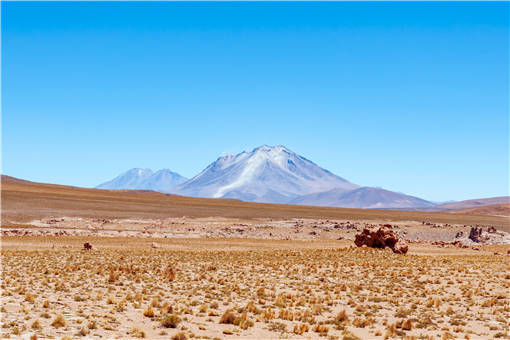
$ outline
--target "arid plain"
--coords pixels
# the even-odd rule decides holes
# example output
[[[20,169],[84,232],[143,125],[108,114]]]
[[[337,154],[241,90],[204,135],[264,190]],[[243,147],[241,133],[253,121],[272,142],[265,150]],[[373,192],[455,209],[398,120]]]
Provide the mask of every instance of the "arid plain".
[[[74,338],[222,339],[237,338],[261,339],[278,338],[373,339],[470,339],[509,338],[510,300],[509,217],[462,213],[347,209],[248,203],[234,200],[189,198],[150,192],[132,192],[86,189],[29,182],[2,176],[2,255],[1,338]],[[356,247],[353,240],[365,227],[387,225],[410,246],[407,255],[395,254],[391,250]],[[470,232],[475,225],[482,229],[481,239],[470,239]],[[83,243],[91,243],[92,250],[84,250]]]

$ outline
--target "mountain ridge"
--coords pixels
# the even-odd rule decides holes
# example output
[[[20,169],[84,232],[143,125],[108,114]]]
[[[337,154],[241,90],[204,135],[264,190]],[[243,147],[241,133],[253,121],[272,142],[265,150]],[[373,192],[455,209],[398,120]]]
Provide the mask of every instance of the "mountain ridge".
[[[448,202],[440,204],[402,193],[390,191],[379,187],[368,187],[355,184],[319,166],[310,160],[281,145],[274,146],[262,145],[250,151],[245,151],[235,154],[223,154],[196,175],[188,179],[167,169],[155,172],[150,169],[134,168],[97,187],[104,189],[150,190],[192,197],[233,199],[250,202],[272,203],[371,209],[392,209],[429,211],[450,210],[480,206],[480,200],[472,200],[457,202]],[[491,204],[500,203],[501,197],[487,200]]]
[[[352,208],[379,209],[399,209],[416,208],[433,207],[435,204],[420,198],[400,193],[387,190],[377,187],[361,187],[352,191],[344,192],[339,192],[334,189],[329,191],[316,193],[299,197],[289,202],[291,204],[326,206]]]
[[[111,180],[94,187],[100,189],[129,190],[150,190],[162,192],[170,191],[178,185],[186,181],[187,179],[179,174],[168,169],[163,169],[156,171],[146,168],[133,168],[123,173]]]

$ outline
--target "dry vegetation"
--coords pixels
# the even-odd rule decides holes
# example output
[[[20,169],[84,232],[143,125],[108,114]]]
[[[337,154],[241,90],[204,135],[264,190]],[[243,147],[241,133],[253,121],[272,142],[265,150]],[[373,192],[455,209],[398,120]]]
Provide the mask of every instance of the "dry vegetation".
[[[472,244],[467,239],[471,225],[477,224],[509,231],[509,219],[497,216],[307,207],[248,203],[231,200],[200,199],[142,192],[115,192],[26,182],[2,176],[1,338],[77,339],[81,338],[214,339],[243,338],[257,339],[288,338],[357,339],[470,339],[509,338],[510,288],[508,233],[484,231],[500,241]],[[392,228],[401,237],[410,241],[408,255],[395,254],[390,250],[352,248],[354,235],[368,224],[382,224],[397,221]],[[469,246],[461,247],[450,244],[452,240],[467,242]],[[85,241],[93,244],[93,250],[83,251]]]
[[[365,339],[404,338],[410,339],[453,338],[479,339],[509,338],[510,300],[508,294],[510,279],[508,257],[489,255],[455,255],[455,249],[450,254],[431,256],[394,254],[390,251],[355,248],[306,247],[301,242],[287,242],[286,249],[274,241],[242,240],[238,250],[228,250],[228,242],[220,244],[214,240],[189,241],[191,250],[151,249],[134,240],[108,240],[123,243],[125,248],[108,247],[106,241],[92,240],[100,248],[92,251],[73,249],[18,249],[8,245],[17,238],[3,238],[7,246],[2,252],[2,321],[1,336],[17,338],[25,334],[36,334],[39,338],[88,337],[170,339],[203,338],[294,338]],[[39,246],[47,245],[48,240],[38,239]]]

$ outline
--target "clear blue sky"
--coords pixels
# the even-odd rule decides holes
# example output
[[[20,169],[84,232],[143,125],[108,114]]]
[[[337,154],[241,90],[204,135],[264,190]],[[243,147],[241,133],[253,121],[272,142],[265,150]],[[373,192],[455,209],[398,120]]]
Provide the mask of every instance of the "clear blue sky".
[[[360,185],[378,186],[432,200],[456,200],[509,194],[509,3],[489,3],[373,3],[174,3],[2,2],[2,172],[29,180],[92,187],[134,167],[168,168],[191,178],[224,152],[235,153],[262,145],[282,144],[340,176]]]

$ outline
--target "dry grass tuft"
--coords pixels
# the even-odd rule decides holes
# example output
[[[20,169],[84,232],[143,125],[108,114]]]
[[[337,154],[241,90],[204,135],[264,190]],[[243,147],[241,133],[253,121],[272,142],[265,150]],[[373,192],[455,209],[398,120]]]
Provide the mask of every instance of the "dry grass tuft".
[[[65,327],[66,325],[66,321],[64,317],[60,314],[56,316],[50,325],[56,328]]]

